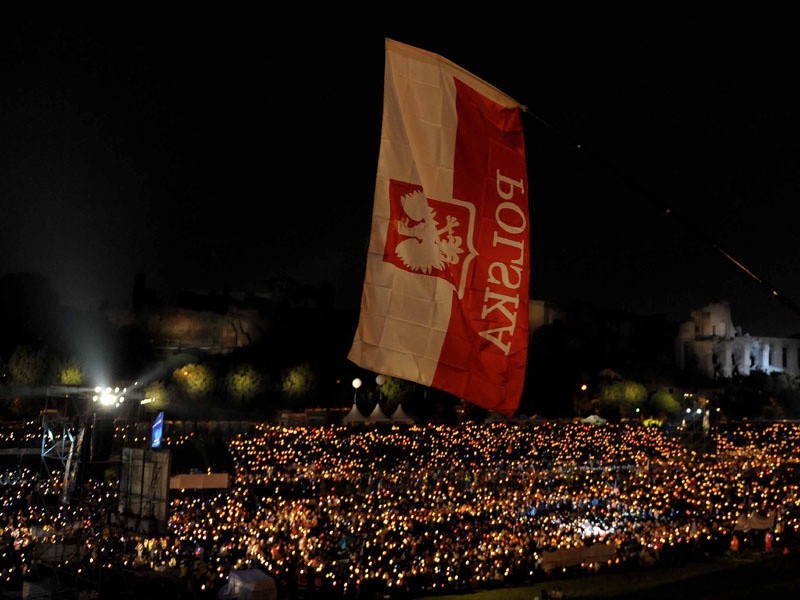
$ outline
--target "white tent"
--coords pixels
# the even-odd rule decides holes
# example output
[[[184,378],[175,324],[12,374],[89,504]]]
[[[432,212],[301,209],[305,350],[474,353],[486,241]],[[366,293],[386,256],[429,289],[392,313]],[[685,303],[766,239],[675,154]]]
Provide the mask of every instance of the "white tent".
[[[599,425],[607,424],[607,420],[598,415],[594,414],[582,419],[582,423],[586,424]]]
[[[346,424],[359,423],[363,423],[367,421],[366,417],[360,412],[355,403],[354,403],[351,409],[347,415],[342,419],[342,423]]]
[[[396,423],[407,424],[413,424],[414,420],[404,411],[401,404],[399,404],[391,416],[391,420]]]
[[[217,597],[221,600],[225,599],[236,600],[277,600],[277,587],[274,578],[259,569],[248,569],[246,570],[232,570],[229,575],[227,583],[219,590]]]
[[[381,423],[391,422],[391,420],[382,410],[379,403],[376,403],[375,407],[370,415],[369,414],[368,421],[371,422],[383,422]]]

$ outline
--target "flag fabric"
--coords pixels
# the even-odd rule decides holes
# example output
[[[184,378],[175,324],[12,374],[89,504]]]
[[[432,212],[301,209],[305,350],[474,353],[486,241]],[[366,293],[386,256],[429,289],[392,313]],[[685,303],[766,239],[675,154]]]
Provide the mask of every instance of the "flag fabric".
[[[389,39],[385,43],[384,101],[381,138],[369,245],[358,325],[348,359],[361,367],[442,390],[469,402],[510,417],[517,410],[524,383],[528,349],[529,230],[528,189],[521,111],[525,108],[510,97],[464,69],[436,54]]]

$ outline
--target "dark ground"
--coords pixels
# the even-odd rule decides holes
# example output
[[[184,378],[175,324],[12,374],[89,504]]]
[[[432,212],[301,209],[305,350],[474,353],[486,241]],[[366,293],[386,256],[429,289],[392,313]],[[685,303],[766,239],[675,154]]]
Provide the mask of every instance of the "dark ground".
[[[784,555],[779,553],[767,554],[762,552],[739,556],[714,559],[701,562],[660,566],[624,573],[611,573],[551,580],[533,585],[510,589],[502,589],[458,595],[430,596],[428,600],[533,600],[537,597],[541,598],[543,590],[549,591],[559,586],[567,599],[597,600],[613,598],[619,600],[737,600],[769,598],[774,599],[795,598],[800,591],[800,552]]]

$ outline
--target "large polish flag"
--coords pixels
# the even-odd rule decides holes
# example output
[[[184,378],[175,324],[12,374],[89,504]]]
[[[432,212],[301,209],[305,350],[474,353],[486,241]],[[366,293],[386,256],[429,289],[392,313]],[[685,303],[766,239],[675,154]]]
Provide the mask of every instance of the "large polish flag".
[[[524,107],[494,87],[439,55],[388,39],[385,44],[385,66],[383,119],[370,238],[358,325],[348,359],[363,368],[445,391],[473,404],[510,416],[516,413],[524,384],[528,344],[528,306],[530,269],[528,191],[521,111]]]

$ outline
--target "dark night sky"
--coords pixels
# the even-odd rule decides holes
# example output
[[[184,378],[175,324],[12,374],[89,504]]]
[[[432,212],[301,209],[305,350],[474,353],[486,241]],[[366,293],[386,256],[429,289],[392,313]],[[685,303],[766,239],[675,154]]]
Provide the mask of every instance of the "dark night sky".
[[[646,14],[538,14],[467,18],[457,24],[417,13],[406,24],[385,17],[368,23],[347,15],[286,15],[267,17],[239,12],[116,15],[89,20],[80,16],[5,18],[0,28],[0,272],[32,271],[47,276],[65,304],[86,308],[128,302],[137,270],[146,273],[148,285],[166,296],[177,288],[244,287],[267,276],[290,275],[304,283],[333,282],[339,306],[357,306],[360,299],[380,131],[385,36],[441,54],[518,99],[567,138],[525,115],[532,222],[532,297],[560,302],[583,300],[605,307],[685,319],[691,309],[720,298],[731,302],[734,322],[755,335],[789,335],[800,331],[800,316],[768,297],[767,291],[674,219],[664,218],[651,202],[654,197],[669,205],[794,301],[799,303],[797,207],[800,189],[800,100],[798,53],[787,15],[700,18],[659,15],[651,6]],[[579,140],[653,195],[634,193],[591,157],[572,148],[569,139]]]

